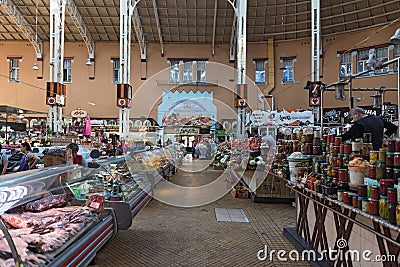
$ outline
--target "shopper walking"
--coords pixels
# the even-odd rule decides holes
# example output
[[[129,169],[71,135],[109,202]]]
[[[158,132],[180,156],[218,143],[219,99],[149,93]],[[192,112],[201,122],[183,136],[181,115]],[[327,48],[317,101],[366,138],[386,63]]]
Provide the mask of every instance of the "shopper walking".
[[[6,155],[1,152],[2,148],[2,146],[0,143],[0,175],[6,174],[4,173],[6,172],[8,165],[8,159]]]
[[[20,161],[20,164],[19,171],[24,171],[32,169],[34,169],[39,161],[40,161],[40,158],[36,156],[32,153],[32,150],[30,144],[27,142],[25,142],[21,144],[21,153],[23,153],[23,155]]]
[[[349,115],[352,119],[354,123],[350,130],[341,136],[343,141],[349,140],[351,139],[362,138],[364,133],[370,133],[372,137],[372,144],[374,150],[379,150],[382,146],[384,136],[387,138],[397,131],[397,126],[392,123],[384,121],[381,116],[371,116],[367,115],[364,109],[357,107],[350,110]],[[385,128],[387,130],[384,132]]]

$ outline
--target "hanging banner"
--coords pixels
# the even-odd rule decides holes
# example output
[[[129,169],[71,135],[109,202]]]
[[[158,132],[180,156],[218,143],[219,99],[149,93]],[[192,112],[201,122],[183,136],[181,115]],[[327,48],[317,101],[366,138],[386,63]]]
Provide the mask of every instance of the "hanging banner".
[[[350,123],[349,112],[350,111],[349,107],[337,107],[333,108],[324,108],[323,111],[323,122],[326,124],[337,124]],[[377,116],[381,115],[381,109],[375,108],[372,107],[374,106],[362,106],[359,108],[363,108],[366,112],[366,114],[371,115]]]
[[[287,110],[279,111],[263,111],[257,110],[252,113],[250,120],[252,121],[252,125],[257,126],[270,126],[274,125],[279,126],[289,125],[314,124],[314,117],[313,112],[308,110],[302,111],[285,111]]]

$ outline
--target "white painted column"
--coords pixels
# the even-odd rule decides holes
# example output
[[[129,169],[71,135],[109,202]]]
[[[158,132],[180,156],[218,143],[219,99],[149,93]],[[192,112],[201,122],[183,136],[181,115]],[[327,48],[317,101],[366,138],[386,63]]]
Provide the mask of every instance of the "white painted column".
[[[246,84],[246,34],[247,4],[247,0],[238,0],[237,9],[237,85]],[[238,119],[237,120],[237,138],[245,138],[245,125],[246,121],[245,112],[245,107],[238,107],[237,110]],[[247,99],[244,100],[247,101]]]

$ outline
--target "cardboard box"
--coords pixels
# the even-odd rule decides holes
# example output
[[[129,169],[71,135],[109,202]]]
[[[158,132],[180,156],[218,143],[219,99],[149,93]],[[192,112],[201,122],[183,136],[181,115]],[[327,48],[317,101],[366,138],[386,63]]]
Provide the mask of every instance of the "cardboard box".
[[[44,155],[44,167],[46,167],[64,164],[71,164],[73,163],[72,152],[70,149],[66,149],[65,152],[64,156],[46,155]]]

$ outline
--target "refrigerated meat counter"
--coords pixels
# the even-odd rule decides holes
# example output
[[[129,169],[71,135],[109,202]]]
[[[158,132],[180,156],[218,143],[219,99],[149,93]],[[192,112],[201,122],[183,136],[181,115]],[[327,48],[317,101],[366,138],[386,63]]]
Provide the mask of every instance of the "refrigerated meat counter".
[[[81,166],[60,166],[6,175],[0,179],[0,212],[1,216],[0,225],[0,266],[87,266],[95,257],[97,252],[111,239],[117,234],[117,223],[114,210],[110,208],[98,209],[91,209],[84,207],[82,202],[76,201],[63,187],[62,182],[70,173],[81,169]]]

